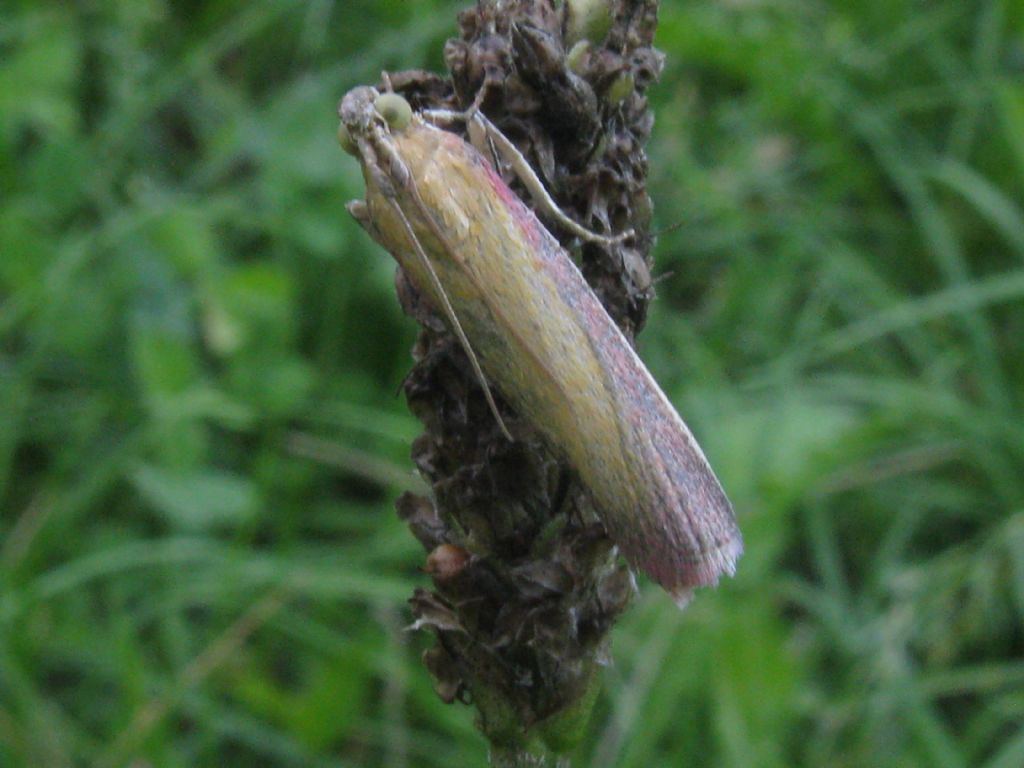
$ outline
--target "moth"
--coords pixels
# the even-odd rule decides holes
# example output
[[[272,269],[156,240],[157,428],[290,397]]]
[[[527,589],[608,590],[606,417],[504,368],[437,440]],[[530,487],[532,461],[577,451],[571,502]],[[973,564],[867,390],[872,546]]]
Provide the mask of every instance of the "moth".
[[[419,291],[440,312],[466,352],[500,424],[501,419],[490,392],[491,385],[542,434],[553,450],[568,461],[593,501],[604,527],[631,565],[656,581],[683,607],[696,587],[716,584],[723,574],[732,575],[743,547],[733,509],[695,438],[560,244],[472,144],[432,123],[452,119],[453,113],[414,114],[402,96],[361,86],[349,92],[339,105],[341,144],[361,162],[367,199],[348,204],[353,215],[398,262]],[[492,148],[505,153],[500,133],[480,114],[466,114],[471,133],[482,129]],[[524,183],[534,196],[545,197],[542,185],[521,157],[513,166],[528,177]],[[568,218],[577,234],[589,232]]]

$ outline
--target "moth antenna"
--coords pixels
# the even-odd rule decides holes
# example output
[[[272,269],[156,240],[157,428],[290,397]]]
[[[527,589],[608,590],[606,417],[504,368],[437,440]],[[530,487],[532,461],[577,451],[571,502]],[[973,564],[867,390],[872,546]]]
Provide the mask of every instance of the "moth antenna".
[[[470,362],[474,372],[483,390],[487,403],[503,434],[511,442],[515,441],[498,411],[497,406],[478,360],[460,323],[441,282],[412,227],[401,208],[394,200],[389,198],[388,203],[396,214],[407,236],[413,244],[413,248],[429,275],[434,287],[441,299],[444,311],[456,335]]]

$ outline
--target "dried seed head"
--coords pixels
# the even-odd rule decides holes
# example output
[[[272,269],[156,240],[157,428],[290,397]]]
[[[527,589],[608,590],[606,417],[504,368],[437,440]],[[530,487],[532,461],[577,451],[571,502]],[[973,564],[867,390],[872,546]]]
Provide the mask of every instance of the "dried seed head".
[[[437,645],[424,651],[422,655],[422,661],[434,678],[434,687],[437,694],[444,702],[450,704],[462,697],[465,687],[454,661],[443,647]]]

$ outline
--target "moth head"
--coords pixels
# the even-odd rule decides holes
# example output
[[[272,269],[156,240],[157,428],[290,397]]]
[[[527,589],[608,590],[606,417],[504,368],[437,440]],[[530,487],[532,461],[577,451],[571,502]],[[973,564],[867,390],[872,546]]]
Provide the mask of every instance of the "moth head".
[[[337,108],[340,121],[337,134],[338,140],[344,150],[350,154],[355,155],[359,154],[358,142],[360,138],[369,136],[379,119],[373,106],[374,101],[378,94],[373,88],[361,86],[348,91]]]
[[[411,105],[401,96],[391,92],[382,93],[371,87],[361,86],[349,91],[341,101],[338,111],[340,122],[337,132],[338,141],[342,148],[360,162],[367,182],[371,182],[387,196],[396,194],[395,189],[407,186],[412,178],[400,151],[392,140],[393,136],[408,127],[414,120]]]
[[[370,87],[357,87],[348,92],[342,100],[338,110],[340,121],[337,133],[338,142],[346,152],[355,156],[362,154],[360,144],[362,139],[380,138],[383,134],[402,131],[412,122],[412,109],[408,101],[398,94],[389,92],[381,93]]]

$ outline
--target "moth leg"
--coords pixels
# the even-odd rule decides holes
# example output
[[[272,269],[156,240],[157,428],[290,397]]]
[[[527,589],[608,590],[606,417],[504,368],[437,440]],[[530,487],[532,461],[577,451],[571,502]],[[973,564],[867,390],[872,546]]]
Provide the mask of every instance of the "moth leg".
[[[380,242],[380,236],[370,214],[365,201],[361,200],[353,200],[346,204],[346,208],[352,216],[375,241]]]
[[[487,403],[503,434],[511,442],[515,441],[498,411],[497,406],[478,360],[451,304],[442,284],[412,227],[401,208],[395,200],[388,199],[389,204],[399,220],[417,255],[428,274],[441,301],[443,309],[460,344],[466,353],[474,372],[483,390]]]
[[[474,117],[468,117],[465,121],[467,136],[471,145],[487,158],[493,168],[497,169],[500,173],[503,157],[495,145],[487,131]],[[467,111],[467,115],[472,114]]]
[[[565,213],[550,195],[539,177],[519,150],[482,112],[477,111],[470,115],[466,126],[472,141],[474,132],[481,133],[486,137],[488,146],[494,150],[506,161],[529,192],[536,205],[548,216],[558,222],[560,225],[585,241],[607,246],[615,245],[633,236],[635,232],[631,229],[617,235],[607,236],[599,234],[579,224]]]
[[[466,127],[469,140],[474,147],[488,158],[496,169],[500,169],[501,162],[503,158],[511,165],[511,161],[497,149],[491,133],[484,122],[486,119],[480,111],[466,113],[472,116],[467,118]],[[525,163],[526,161],[522,154],[512,145],[517,154]],[[537,202],[533,189],[529,189],[529,184],[525,181],[532,197]],[[522,179],[520,169],[513,167],[516,175]],[[527,165],[530,173],[536,176],[535,172]],[[498,132],[497,128],[491,124],[494,132]]]
[[[613,236],[601,235],[581,225],[565,213],[547,191],[542,181],[516,146],[478,109],[472,107],[465,112],[456,112],[449,110],[428,110],[422,114],[431,121],[440,123],[465,122],[470,142],[483,154],[490,157],[497,167],[497,159],[504,160],[524,185],[538,209],[565,229],[585,241],[607,246],[613,246],[634,236],[632,228]]]

